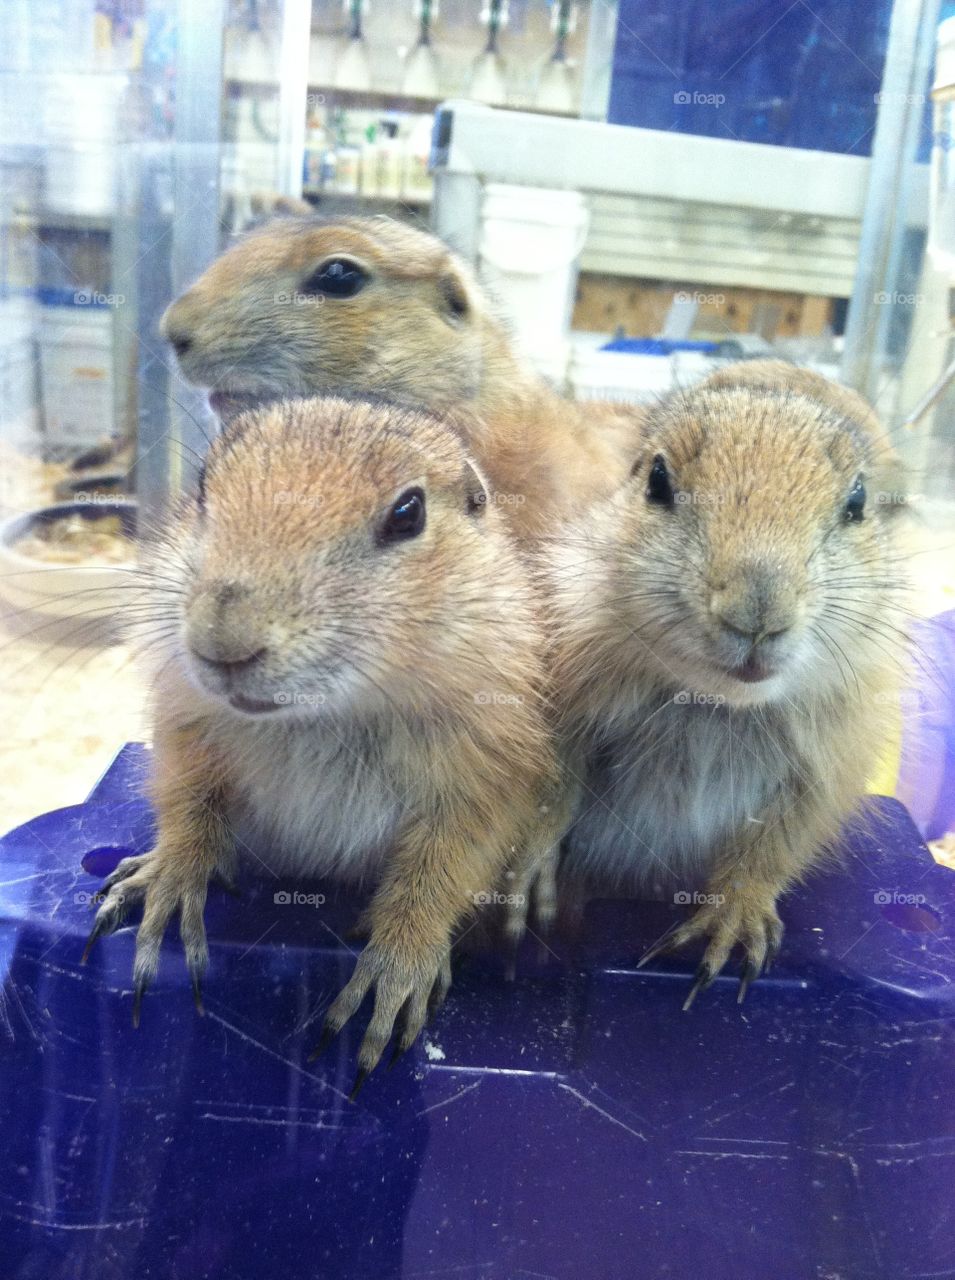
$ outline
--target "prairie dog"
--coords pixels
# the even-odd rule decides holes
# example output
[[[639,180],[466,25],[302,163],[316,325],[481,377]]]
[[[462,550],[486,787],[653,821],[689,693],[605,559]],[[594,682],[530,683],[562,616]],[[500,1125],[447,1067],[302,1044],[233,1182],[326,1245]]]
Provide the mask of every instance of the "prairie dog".
[[[891,697],[904,657],[903,588],[889,507],[866,492],[881,449],[870,427],[816,397],[751,384],[744,365],[739,386],[724,372],[720,384],[671,395],[653,411],[630,484],[557,535],[546,569],[554,600],[555,685],[561,692],[562,731],[572,772],[581,781],[561,874],[661,894],[706,894],[699,910],[643,958],[693,942],[703,945],[703,960],[686,1005],[721,971],[736,943],[746,954],[739,998],[779,947],[783,933],[776,900],[822,857],[860,797],[892,712]]]
[[[161,329],[175,350],[184,377],[210,390],[213,409],[224,418],[253,402],[285,396],[335,393],[380,395],[455,416],[464,442],[489,479],[492,500],[503,503],[513,530],[534,535],[581,502],[609,494],[625,480],[637,448],[641,411],[633,407],[573,403],[560,398],[516,356],[505,328],[469,268],[433,235],[384,217],[323,222],[316,219],[281,218],[248,235],[218,259],[165,313]]]
[[[352,978],[327,1013],[326,1034],[338,1032],[373,987],[376,1005],[359,1053],[359,1082],[376,1064],[403,1007],[398,1048],[407,1048],[449,983],[448,950],[455,926],[494,889],[512,854],[533,840],[542,799],[554,776],[552,748],[541,710],[541,636],[525,571],[456,436],[439,421],[419,411],[331,398],[284,402],[237,417],[211,445],[197,496],[183,499],[148,552],[143,569],[146,615],[134,628],[152,670],[155,692],[155,762],[152,792],[160,830],[153,852],[124,860],[106,883],[90,941],[117,928],[130,904],[144,904],[136,946],[134,1018],[158,963],[162,935],[176,913],[195,989],[208,959],[202,914],[210,876],[229,879],[236,858],[251,849],[271,866],[378,885],[363,922],[371,934]]]

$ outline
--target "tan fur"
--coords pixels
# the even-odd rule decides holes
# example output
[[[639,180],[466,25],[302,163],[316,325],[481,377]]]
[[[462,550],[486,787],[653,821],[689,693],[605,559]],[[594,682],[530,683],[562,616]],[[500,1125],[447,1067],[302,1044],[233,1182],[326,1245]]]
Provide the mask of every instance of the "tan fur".
[[[871,487],[882,499],[880,504],[894,511],[904,506],[907,480],[904,467],[892,443],[889,433],[870,404],[855,390],[833,381],[816,372],[780,360],[761,359],[734,363],[717,370],[702,381],[701,386],[718,388],[740,386],[779,392],[791,391],[807,396],[860,426],[871,437],[870,472]]]
[[[156,540],[143,568],[149,616],[134,627],[154,674],[156,727],[155,800],[160,832],[153,853],[126,861],[108,883],[93,935],[117,927],[130,901],[145,900],[135,971],[138,992],[155,972],[163,930],[174,912],[181,912],[183,939],[196,982],[207,960],[201,910],[210,875],[230,879],[236,851],[308,876],[323,874],[378,884],[366,921],[372,935],[350,982],[328,1012],[327,1027],[337,1032],[373,985],[377,1004],[358,1058],[363,1072],[374,1067],[407,1000],[400,1042],[406,1048],[422,1026],[432,990],[440,998],[449,981],[448,954],[453,930],[497,885],[507,864],[533,840],[541,799],[553,785],[555,768],[542,710],[542,643],[529,583],[494,508],[476,501],[477,477],[452,432],[426,413],[327,398],[287,402],[240,417],[211,445],[200,500],[184,500]],[[382,545],[380,530],[391,505],[412,485],[425,490],[426,524],[419,536]]]
[[[743,991],[780,943],[776,899],[822,857],[859,799],[894,713],[893,693],[904,655],[903,587],[888,509],[869,493],[861,522],[845,523],[845,502],[858,475],[867,480],[879,462],[880,443],[871,423],[839,412],[854,405],[838,388],[819,398],[750,382],[744,365],[739,376],[667,398],[653,413],[632,483],[559,536],[549,555],[547,576],[554,603],[555,686],[562,691],[562,731],[579,798],[563,870],[573,879],[628,886],[664,896],[701,890],[712,899],[665,941],[666,948],[700,939],[706,947],[698,987],[708,985],[738,942],[747,954]],[[656,457],[664,458],[675,495],[670,508],[647,501],[648,478]],[[767,678],[748,682],[731,673],[752,657]]]
[[[503,505],[510,525],[521,534],[534,534],[549,526],[554,516],[574,511],[582,503],[610,493],[624,480],[635,452],[642,412],[613,405],[576,405],[561,398],[515,356],[507,331],[467,266],[432,235],[386,218],[350,219],[325,224],[315,219],[282,218],[247,236],[209,267],[199,280],[167,310],[161,325],[164,335],[178,345],[180,366],[188,380],[230,396],[223,410],[245,398],[330,393],[382,395],[454,415],[458,431],[489,481],[493,499]],[[370,282],[352,298],[306,297],[302,286],[320,263],[338,255],[352,259],[370,272]]]

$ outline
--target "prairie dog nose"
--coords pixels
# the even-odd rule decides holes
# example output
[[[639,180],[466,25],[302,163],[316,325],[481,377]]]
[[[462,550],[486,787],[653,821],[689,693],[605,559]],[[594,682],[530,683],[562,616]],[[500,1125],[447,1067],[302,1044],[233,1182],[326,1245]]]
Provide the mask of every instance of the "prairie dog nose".
[[[725,631],[752,644],[783,634],[793,626],[797,619],[800,601],[798,586],[785,570],[772,570],[762,564],[745,562],[733,567],[713,589],[710,601],[710,613]]]
[[[244,669],[261,660],[268,650],[261,614],[250,589],[235,583],[219,582],[201,588],[187,607],[186,640],[192,653],[204,662],[233,671]]]
[[[186,300],[185,296],[171,303],[161,318],[159,327],[162,335],[173,347],[177,355],[182,356],[190,350],[194,341],[194,327],[188,316],[188,307],[184,305]]]

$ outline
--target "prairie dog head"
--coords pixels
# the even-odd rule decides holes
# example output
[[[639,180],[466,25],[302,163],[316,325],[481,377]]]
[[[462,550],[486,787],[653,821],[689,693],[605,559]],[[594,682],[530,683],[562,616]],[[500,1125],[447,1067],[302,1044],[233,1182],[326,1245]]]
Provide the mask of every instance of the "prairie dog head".
[[[184,498],[144,567],[153,600],[143,638],[158,660],[174,660],[203,698],[240,717],[339,715],[359,708],[392,709],[448,698],[458,677],[465,680],[514,584],[508,574],[508,545],[495,531],[496,513],[485,504],[482,482],[452,433],[429,415],[376,404],[329,399],[289,401],[237,417],[210,446],[197,497]]]
[[[871,483],[874,447],[869,433],[825,404],[802,395],[750,387],[703,388],[669,397],[649,417],[641,453],[629,484],[594,513],[590,528],[577,527],[558,548],[555,579],[563,595],[566,628],[587,608],[585,583],[596,575],[600,588],[590,607],[598,611],[609,654],[618,671],[642,675],[684,701],[700,695],[717,703],[745,706],[852,688],[859,670],[885,666],[893,649],[898,650],[898,564],[888,537],[892,522]]]
[[[483,298],[469,270],[434,236],[383,217],[324,223],[316,219],[283,218],[252,232],[214,262],[191,288],[168,308],[161,322],[162,333],[173,346],[185,379],[211,390],[213,408],[225,418],[257,401],[292,395],[377,393],[438,409],[475,398],[480,394],[489,321]]]

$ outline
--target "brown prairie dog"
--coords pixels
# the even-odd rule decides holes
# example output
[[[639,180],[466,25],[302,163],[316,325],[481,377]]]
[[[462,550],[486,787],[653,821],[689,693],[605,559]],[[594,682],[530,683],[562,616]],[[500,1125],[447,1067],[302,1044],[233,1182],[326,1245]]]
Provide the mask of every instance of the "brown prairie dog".
[[[185,378],[210,389],[213,408],[223,417],[252,402],[284,396],[318,394],[379,395],[455,415],[466,446],[488,477],[493,499],[505,505],[510,526],[520,533],[536,533],[579,504],[612,492],[625,479],[636,450],[641,412],[633,407],[573,403],[562,399],[516,357],[505,329],[469,268],[432,235],[384,217],[324,223],[316,219],[281,218],[251,233],[218,259],[165,313],[161,329],[174,348]]]
[[[237,417],[211,445],[197,497],[184,498],[149,551],[142,572],[148,616],[134,628],[153,675],[155,694],[154,799],[160,831],[153,852],[124,860],[107,882],[90,941],[117,928],[130,904],[144,904],[135,958],[136,1009],[157,965],[164,928],[176,913],[196,989],[207,958],[203,911],[209,877],[229,879],[235,858],[250,849],[274,867],[378,885],[363,922],[371,934],[351,980],[328,1012],[326,1032],[338,1032],[373,987],[376,1005],[358,1057],[362,1075],[373,1069],[407,1000],[398,1048],[408,1047],[449,982],[448,953],[454,927],[493,890],[513,853],[534,841],[544,789],[554,782],[552,750],[541,712],[541,636],[528,582],[497,511],[482,501],[481,481],[451,430],[421,411],[330,398],[284,402]]]
[[[836,394],[821,398],[755,384],[742,364],[739,385],[723,370],[719,383],[667,397],[651,414],[631,483],[562,532],[549,556],[548,575],[555,602],[556,679],[571,770],[581,783],[561,874],[687,900],[702,891],[700,910],[645,956],[693,942],[703,946],[703,962],[687,1003],[717,975],[738,943],[746,954],[740,996],[779,946],[782,933],[776,900],[821,858],[861,796],[892,714],[891,692],[903,665],[905,615],[891,509],[868,492],[881,450],[870,425],[840,411]]]

